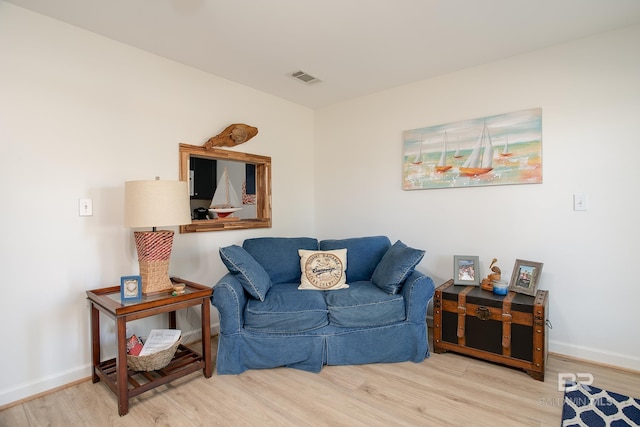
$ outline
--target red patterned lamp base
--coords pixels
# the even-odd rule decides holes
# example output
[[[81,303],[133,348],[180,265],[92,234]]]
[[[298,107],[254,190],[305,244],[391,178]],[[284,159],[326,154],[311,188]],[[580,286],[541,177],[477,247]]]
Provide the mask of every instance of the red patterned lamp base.
[[[169,263],[172,247],[174,232],[167,230],[156,231],[134,232],[134,233],[140,269],[140,275],[142,279],[142,291],[143,295],[148,295],[171,291],[173,287],[168,274]]]

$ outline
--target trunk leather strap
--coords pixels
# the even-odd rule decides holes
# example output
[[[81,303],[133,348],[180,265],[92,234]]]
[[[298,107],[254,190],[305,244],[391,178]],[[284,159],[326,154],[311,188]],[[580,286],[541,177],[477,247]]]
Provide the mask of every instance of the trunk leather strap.
[[[502,339],[503,355],[510,356],[511,352],[511,325],[512,321],[511,306],[512,301],[515,296],[515,292],[508,292],[508,293],[503,300],[502,309]]]
[[[465,327],[466,305],[466,296],[470,291],[474,289],[474,286],[468,286],[458,294],[458,326],[457,330],[458,344],[465,346]]]

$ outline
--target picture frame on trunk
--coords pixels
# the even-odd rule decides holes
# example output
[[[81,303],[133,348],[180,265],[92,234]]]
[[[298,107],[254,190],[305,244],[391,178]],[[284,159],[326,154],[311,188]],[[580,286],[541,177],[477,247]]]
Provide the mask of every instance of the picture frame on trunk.
[[[540,276],[542,271],[543,263],[516,259],[510,282],[509,289],[511,291],[535,297]]]
[[[453,276],[455,285],[480,286],[479,256],[470,256],[454,255],[454,269]]]

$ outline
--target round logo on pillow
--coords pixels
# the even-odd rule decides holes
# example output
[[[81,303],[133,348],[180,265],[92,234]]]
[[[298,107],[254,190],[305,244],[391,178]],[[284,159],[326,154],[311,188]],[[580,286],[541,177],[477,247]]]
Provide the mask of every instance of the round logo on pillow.
[[[311,255],[310,255],[305,264],[305,275],[311,284],[318,288],[330,288],[338,284],[341,279],[344,269],[341,261],[339,257],[330,253],[316,253]]]

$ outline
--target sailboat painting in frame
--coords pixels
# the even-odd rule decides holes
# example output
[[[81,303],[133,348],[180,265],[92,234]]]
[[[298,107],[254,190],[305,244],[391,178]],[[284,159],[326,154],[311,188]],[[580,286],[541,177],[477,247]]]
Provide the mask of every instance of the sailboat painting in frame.
[[[403,136],[403,190],[480,186],[542,183],[542,108],[536,108],[503,114],[404,131]]]

